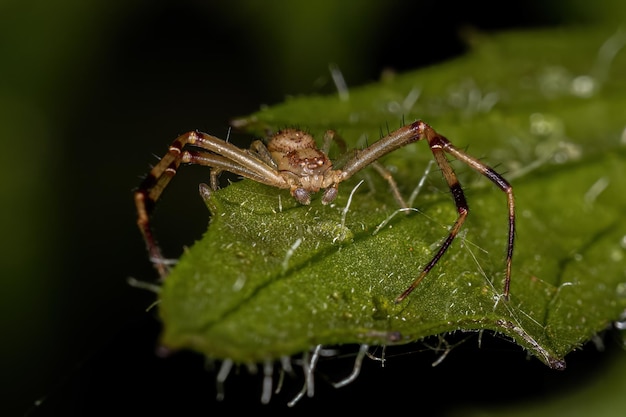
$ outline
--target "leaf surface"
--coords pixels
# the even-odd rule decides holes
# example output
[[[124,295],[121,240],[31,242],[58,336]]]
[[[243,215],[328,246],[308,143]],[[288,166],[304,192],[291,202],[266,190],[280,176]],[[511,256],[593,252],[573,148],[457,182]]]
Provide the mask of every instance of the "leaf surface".
[[[626,208],[625,80],[626,56],[617,49],[609,59],[599,52],[612,33],[588,28],[502,34],[492,37],[472,36],[472,52],[452,61],[406,74],[386,76],[376,84],[350,89],[347,101],[338,96],[295,97],[236,121],[235,125],[256,134],[289,126],[304,128],[320,139],[327,129],[336,130],[351,148],[363,147],[407,122],[422,119],[466,152],[487,162],[512,182],[516,198],[517,230],[510,301],[502,300],[508,216],[505,195],[489,181],[457,161],[453,163],[470,205],[470,214],[459,235],[443,258],[410,296],[398,305],[393,301],[413,281],[438,248],[456,218],[456,207],[436,165],[427,171],[432,155],[426,143],[418,142],[385,156],[380,162],[390,169],[406,197],[425,179],[409,214],[400,213],[386,183],[373,169],[366,169],[340,186],[337,201],[326,207],[315,197],[309,207],[297,204],[288,192],[243,179],[211,194],[206,202],[212,217],[205,236],[186,251],[162,287],[159,310],[165,327],[161,343],[173,349],[193,349],[210,357],[244,363],[272,360],[310,350],[315,345],[358,344],[382,345],[405,344],[433,335],[456,331],[489,330],[504,334],[551,367],[563,368],[565,356],[615,321],[626,307],[626,226],[620,217]],[[331,157],[339,157],[339,150],[331,148]]]

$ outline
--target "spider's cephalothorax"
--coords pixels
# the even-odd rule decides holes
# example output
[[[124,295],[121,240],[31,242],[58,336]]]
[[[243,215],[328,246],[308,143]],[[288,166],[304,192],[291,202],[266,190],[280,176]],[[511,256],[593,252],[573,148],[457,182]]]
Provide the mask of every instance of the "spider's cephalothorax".
[[[276,168],[289,186],[293,197],[302,204],[310,204],[310,194],[317,192],[321,189],[326,189],[322,198],[322,204],[328,204],[336,198],[338,185],[343,179],[343,174],[341,170],[332,170],[332,163],[325,152],[318,148],[314,139],[311,135],[303,131],[295,129],[284,129],[275,134],[267,141],[267,149]]]
[[[448,154],[485,176],[506,194],[508,211],[508,233],[504,289],[503,294],[506,300],[509,294],[515,229],[515,213],[512,187],[503,177],[487,165],[457,148],[447,139],[421,120],[395,130],[366,148],[353,151],[340,169],[334,169],[327,155],[330,142],[335,134],[331,131],[326,132],[323,149],[319,149],[312,136],[298,129],[287,129],[279,131],[268,139],[267,145],[258,140],[254,141],[249,149],[241,149],[231,143],[205,133],[194,131],[179,136],[170,146],[168,152],[150,172],[135,192],[135,202],[138,214],[138,225],[143,235],[151,258],[161,277],[165,278],[168,272],[167,265],[152,233],[150,222],[150,214],[157,200],[181,164],[195,164],[210,167],[210,185],[212,189],[218,189],[218,176],[223,170],[274,187],[290,190],[292,196],[301,204],[310,204],[311,194],[323,190],[322,203],[327,205],[336,198],[339,183],[350,178],[364,168],[371,165],[387,180],[395,198],[402,207],[406,206],[390,173],[377,160],[384,155],[417,141],[426,140],[450,190],[458,212],[458,216],[448,235],[434,255],[407,289],[395,299],[399,303],[413,291],[444,254],[458,233],[469,212],[469,208],[463,190],[446,156]]]

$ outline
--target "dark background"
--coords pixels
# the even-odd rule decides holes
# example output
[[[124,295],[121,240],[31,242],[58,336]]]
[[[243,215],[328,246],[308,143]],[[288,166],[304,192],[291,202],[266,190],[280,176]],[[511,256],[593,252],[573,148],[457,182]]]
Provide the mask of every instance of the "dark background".
[[[230,119],[282,101],[288,95],[334,92],[327,65],[338,64],[351,88],[377,80],[384,69],[404,71],[432,64],[466,52],[460,34],[468,27],[486,31],[586,23],[603,17],[603,7],[585,8],[585,2],[547,1],[324,1],[314,2],[260,1],[114,0],[0,1],[0,137],[2,141],[1,275],[0,310],[1,415],[109,415],[122,410],[148,415],[189,411],[214,412],[259,408],[260,377],[243,372],[228,379],[225,402],[215,403],[214,372],[204,372],[202,359],[190,353],[162,360],[153,354],[159,325],[146,310],[154,295],[126,284],[129,277],[150,281],[157,276],[148,261],[140,234],[136,229],[132,190],[176,135],[196,128],[225,138]],[[546,386],[565,383],[561,377],[500,339],[484,336],[482,349],[476,350],[477,336],[470,338],[435,369],[429,365],[438,357],[433,352],[421,356],[422,344],[401,352],[383,368],[375,361],[366,361],[362,377],[352,385],[335,391],[320,379],[316,398],[302,401],[307,410],[334,410],[338,404],[357,410],[381,403],[391,413],[403,408],[422,409],[440,397],[442,409],[467,403],[491,403],[541,394]],[[204,231],[209,216],[197,194],[197,182],[206,181],[206,171],[190,168],[179,175],[160,206],[156,221],[164,252],[174,257]],[[568,372],[591,372],[588,361],[601,370],[603,361],[593,348],[573,355]],[[335,380],[349,372],[352,358],[328,361],[320,368]],[[293,382],[265,410],[285,409],[284,405],[302,381]],[[520,384],[527,376],[535,381],[534,385]],[[234,132],[233,141],[249,139]]]

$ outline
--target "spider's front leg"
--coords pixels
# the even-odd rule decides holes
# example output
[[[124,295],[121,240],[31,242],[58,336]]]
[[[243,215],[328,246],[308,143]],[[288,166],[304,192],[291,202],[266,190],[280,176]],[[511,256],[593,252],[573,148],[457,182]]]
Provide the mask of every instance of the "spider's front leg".
[[[505,300],[509,299],[512,268],[512,261],[514,249],[515,227],[515,206],[513,189],[509,182],[492,168],[479,160],[469,155],[457,148],[443,136],[437,135],[439,140],[429,141],[433,154],[446,152],[487,178],[495,184],[500,190],[506,194],[508,213],[508,234],[506,255],[505,278],[503,291],[503,295]],[[454,184],[451,184],[451,179],[456,181],[456,177],[446,176],[454,198],[455,192]],[[449,166],[449,171],[453,171],[444,155],[440,164],[438,160],[439,167],[444,163]],[[459,184],[457,193],[464,194]],[[458,207],[460,205],[455,196],[455,201]],[[439,148],[444,152],[438,152]],[[444,175],[446,171],[442,168]],[[464,195],[461,200],[465,200]]]
[[[151,170],[141,183],[134,193],[134,199],[138,216],[137,221],[138,226],[146,244],[150,259],[155,266],[162,280],[165,278],[169,272],[167,263],[155,238],[151,228],[150,217],[158,199],[168,184],[174,176],[182,162],[183,148],[187,143],[195,141],[198,132],[188,132],[175,139],[170,146],[167,153]]]
[[[509,297],[512,261],[515,230],[515,208],[512,187],[503,177],[490,167],[457,148],[447,139],[438,133],[427,124],[419,120],[393,132],[366,148],[357,152],[355,156],[346,163],[343,169],[346,179],[367,166],[374,163],[381,157],[408,144],[425,139],[428,143],[434,158],[438,165],[447,183],[458,211],[458,216],[448,235],[438,250],[409,287],[396,298],[395,302],[402,302],[419,284],[446,252],[457,235],[469,212],[469,208],[464,193],[455,173],[445,155],[447,153],[469,166],[492,181],[502,191],[506,193],[508,210],[508,236],[506,258],[505,280],[503,293],[505,300]]]
[[[255,152],[241,149],[226,141],[202,132],[192,131],[178,137],[170,146],[167,153],[149,173],[135,192],[134,198],[138,216],[137,223],[143,236],[151,259],[159,273],[161,279],[165,278],[169,272],[166,260],[163,256],[152,231],[150,216],[157,201],[177,171],[181,164],[193,164],[211,167],[210,181],[212,189],[217,189],[218,185],[217,178],[220,172],[225,171],[263,183],[281,188],[288,188],[288,184],[276,169]]]
[[[499,174],[487,165],[457,148],[446,138],[438,133],[429,126],[422,122],[416,122],[421,124],[422,137],[427,140],[434,158],[440,169],[447,183],[457,208],[458,216],[448,235],[434,256],[411,285],[400,295],[396,298],[396,302],[400,302],[411,293],[445,253],[457,235],[469,212],[469,207],[462,188],[452,167],[446,157],[446,152],[489,179],[502,191],[506,193],[508,210],[508,239],[507,243],[505,277],[503,296],[506,301],[509,297],[515,230],[515,211],[514,199],[511,185]]]

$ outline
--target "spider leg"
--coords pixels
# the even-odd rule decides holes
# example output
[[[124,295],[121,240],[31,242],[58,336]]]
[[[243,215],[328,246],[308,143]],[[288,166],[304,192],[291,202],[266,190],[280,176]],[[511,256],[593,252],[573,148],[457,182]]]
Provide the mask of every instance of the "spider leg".
[[[418,277],[401,295],[396,298],[396,303],[400,302],[410,294],[419,284],[441,258],[447,250],[458,233],[469,212],[469,207],[459,182],[441,147],[437,146],[431,146],[432,152],[436,161],[443,173],[443,175],[448,184],[458,211],[458,216],[449,233],[434,256],[422,270]]]
[[[439,134],[426,123],[418,120],[391,133],[364,149],[355,152],[351,159],[347,161],[343,168],[344,181],[365,167],[376,162],[381,157],[404,146],[420,140],[426,139],[433,154],[434,158],[442,172],[451,192],[459,214],[448,235],[437,252],[415,280],[401,295],[396,298],[396,302],[400,302],[412,292],[444,254],[458,233],[469,212],[469,208],[462,189],[452,168],[445,155],[447,153],[486,177],[505,193],[507,197],[508,215],[508,236],[504,290],[503,295],[506,300],[509,296],[515,229],[515,216],[513,191],[511,185],[500,175],[490,167],[453,146],[449,140]]]
[[[388,183],[394,198],[400,207],[404,209],[408,208],[408,204],[402,196],[400,192],[399,188],[391,172],[381,164],[376,161],[372,163],[373,168],[380,174],[382,178],[386,180]],[[409,214],[408,210],[406,213]]]
[[[388,182],[392,193],[399,206],[402,208],[408,208],[408,205],[400,193],[399,188],[390,171],[381,164],[374,160],[371,164],[381,176],[384,179]],[[341,155],[347,156],[351,155],[347,150],[346,142],[333,130],[325,131],[322,151],[326,154],[328,154],[330,147],[332,141],[336,142],[340,149]],[[338,166],[342,166],[342,162],[341,158],[338,162]]]
[[[354,151],[352,157],[341,167],[344,174],[344,180],[349,178],[361,170],[370,165],[385,155],[407,145],[425,138],[427,129],[433,130],[427,124],[421,121],[417,121],[409,125],[404,126],[375,142],[364,149]]]
[[[259,158],[267,165],[276,171],[277,166],[266,146],[261,140],[256,140],[251,144],[250,149],[245,151],[254,158]],[[189,163],[199,163],[203,165],[213,166],[214,167],[211,171],[211,180],[210,185],[213,191],[219,189],[218,177],[222,171],[229,170],[228,168],[222,169],[217,169],[210,163],[206,163],[191,161]],[[256,176],[252,173],[248,174],[240,173],[242,176],[255,179],[258,182],[264,182],[260,176]],[[245,169],[245,168],[239,165],[240,168]],[[237,171],[230,171],[234,173]]]
[[[512,186],[503,177],[490,167],[475,158],[468,155],[454,146],[447,140],[447,139],[444,138],[444,150],[458,160],[466,164],[490,180],[502,191],[506,193],[508,212],[508,234],[507,247],[506,264],[504,288],[503,294],[505,299],[508,300],[509,296],[512,265],[512,260],[514,248],[515,228],[515,206]]]
[[[260,140],[255,140],[250,147],[250,151],[252,152],[268,165],[277,170],[277,164],[273,159],[266,145]]]
[[[166,155],[157,163],[143,180],[134,194],[134,198],[138,216],[137,223],[145,241],[150,258],[154,264],[161,278],[164,279],[167,275],[169,271],[164,258],[152,232],[150,222],[150,215],[154,208],[156,202],[163,191],[175,174],[181,162],[181,155],[183,147],[189,142],[190,135],[195,134],[195,132],[188,132],[175,139],[170,146]]]
[[[448,153],[480,173],[496,184],[501,190],[507,194],[507,203],[509,211],[509,222],[504,290],[503,294],[505,299],[509,299],[511,271],[515,230],[514,198],[511,185],[500,175],[491,168],[477,159],[472,157],[455,147],[445,138],[429,127],[425,132],[430,147],[434,157],[449,187],[458,211],[458,216],[448,235],[436,253],[417,278],[395,301],[400,302],[411,293],[445,253],[458,233],[469,212],[469,208],[462,188],[445,154]]]
[[[220,155],[236,164],[237,166],[244,167],[251,172],[255,172],[258,176],[268,179],[263,183],[277,184],[281,184],[285,181],[280,174],[269,164],[251,151],[241,149],[231,143],[201,132],[194,132],[193,142],[189,141],[191,145],[216,154]]]
[[[215,188],[212,183],[210,187],[214,190],[218,189],[217,182],[217,178],[213,179],[213,172],[217,175],[223,171],[227,171],[232,173],[261,183],[279,188],[290,188],[281,176],[277,174],[275,177],[267,178],[257,171],[247,166],[242,165],[227,158],[209,152],[199,151],[189,151],[185,150],[181,157],[182,163],[211,167],[211,182],[215,181]]]
[[[341,136],[340,136],[333,130],[327,130],[324,134],[323,139],[322,152],[327,155],[329,154],[330,150],[331,143],[334,141],[338,146],[341,154],[346,154],[347,150],[347,146],[346,143]]]
[[[212,190],[215,191],[219,189],[219,175],[221,174],[222,170],[215,168],[210,171],[210,181],[209,185]]]
[[[150,215],[153,210],[157,200],[176,173],[181,164],[195,164],[207,166],[213,168],[211,175],[211,188],[217,188],[217,175],[222,171],[229,171],[265,184],[271,185],[279,188],[289,188],[284,179],[277,171],[254,155],[251,151],[245,151],[228,142],[204,133],[193,131],[182,135],[175,139],[170,146],[166,155],[153,168],[134,193],[134,198],[138,216],[137,221],[138,226],[144,238],[150,257],[163,280],[168,274],[168,268],[152,231],[150,220]],[[186,150],[187,146],[203,149],[202,151]]]

